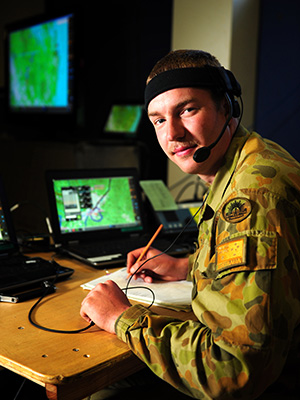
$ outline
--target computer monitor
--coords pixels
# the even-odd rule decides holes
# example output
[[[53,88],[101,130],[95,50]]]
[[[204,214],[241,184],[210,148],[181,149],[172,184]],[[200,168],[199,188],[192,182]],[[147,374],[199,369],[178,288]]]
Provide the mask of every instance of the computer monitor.
[[[139,104],[112,104],[109,114],[104,127],[104,136],[108,139],[118,138],[129,139],[135,139],[137,136],[143,114],[143,105]]]
[[[75,30],[73,13],[67,13],[55,17],[45,16],[17,22],[6,27],[6,69],[7,111],[9,115],[17,116],[36,115],[40,116],[45,115],[73,115],[75,111],[75,45],[74,40]]]

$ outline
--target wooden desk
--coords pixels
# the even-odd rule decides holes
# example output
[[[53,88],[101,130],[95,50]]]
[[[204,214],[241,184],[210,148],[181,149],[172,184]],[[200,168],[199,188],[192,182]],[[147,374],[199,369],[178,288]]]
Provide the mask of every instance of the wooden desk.
[[[48,399],[79,400],[116,381],[130,375],[143,368],[144,364],[131,352],[126,344],[119,340],[116,336],[100,330],[96,326],[82,333],[72,334],[52,333],[38,329],[30,324],[28,320],[28,312],[37,299],[15,304],[5,303],[0,303],[0,319],[1,323],[0,344],[0,365],[45,387]],[[75,330],[83,328],[88,324],[79,316],[80,305],[87,293],[79,285],[106,273],[78,262],[65,259],[56,259],[61,264],[72,268],[76,271],[69,280],[57,284],[57,293],[48,296],[42,301],[33,315],[36,322],[46,327],[62,330]],[[173,312],[160,308],[161,313],[169,315]],[[42,254],[46,258],[50,258],[51,254]],[[186,319],[188,314],[184,313]]]

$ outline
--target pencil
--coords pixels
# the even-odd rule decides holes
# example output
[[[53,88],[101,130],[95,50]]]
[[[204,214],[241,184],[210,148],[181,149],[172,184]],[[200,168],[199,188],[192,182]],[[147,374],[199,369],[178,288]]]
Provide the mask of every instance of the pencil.
[[[144,249],[136,261],[136,263],[140,261],[146,253],[155,239],[156,238],[163,227],[163,224],[161,224],[156,231],[145,247]],[[128,274],[127,279],[132,275],[130,274]]]

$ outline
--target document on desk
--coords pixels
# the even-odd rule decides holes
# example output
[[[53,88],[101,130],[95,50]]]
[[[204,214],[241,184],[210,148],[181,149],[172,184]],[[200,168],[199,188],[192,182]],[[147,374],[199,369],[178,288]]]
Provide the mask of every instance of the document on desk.
[[[140,278],[136,280],[131,280],[127,294],[127,298],[147,304],[151,304],[153,300],[153,295],[149,288],[154,292],[155,297],[153,305],[154,305],[180,311],[191,311],[191,302],[192,282],[186,280],[173,282],[162,282],[146,283]],[[127,271],[125,267],[108,275],[103,276],[81,285],[84,289],[89,290],[93,289],[98,283],[102,283],[108,280],[113,280],[123,291],[126,287],[127,283]]]
[[[148,198],[152,206],[155,211],[164,211],[177,210],[178,206],[172,196],[169,190],[166,186],[162,180],[148,180],[146,181],[139,181],[140,185]]]

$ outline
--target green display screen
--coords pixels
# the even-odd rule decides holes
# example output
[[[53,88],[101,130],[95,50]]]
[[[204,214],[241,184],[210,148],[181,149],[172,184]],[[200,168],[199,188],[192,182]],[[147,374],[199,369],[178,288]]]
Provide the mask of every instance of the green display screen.
[[[9,52],[9,104],[12,110],[27,110],[31,109],[35,111],[56,110],[54,111],[70,109],[72,107],[73,95],[71,90],[73,75],[73,70],[71,52],[72,52],[71,21],[72,15],[62,17],[14,31],[10,32],[8,44]]]
[[[53,180],[56,201],[56,205],[61,231],[62,233],[77,232],[85,230],[92,230],[110,227],[127,228],[141,226],[140,216],[138,212],[137,202],[135,190],[130,177],[113,177],[109,178],[72,179],[64,180]]]
[[[136,136],[141,119],[142,118],[143,106],[139,105],[113,105],[104,128],[104,132],[107,133],[125,134],[127,136],[132,137]]]

